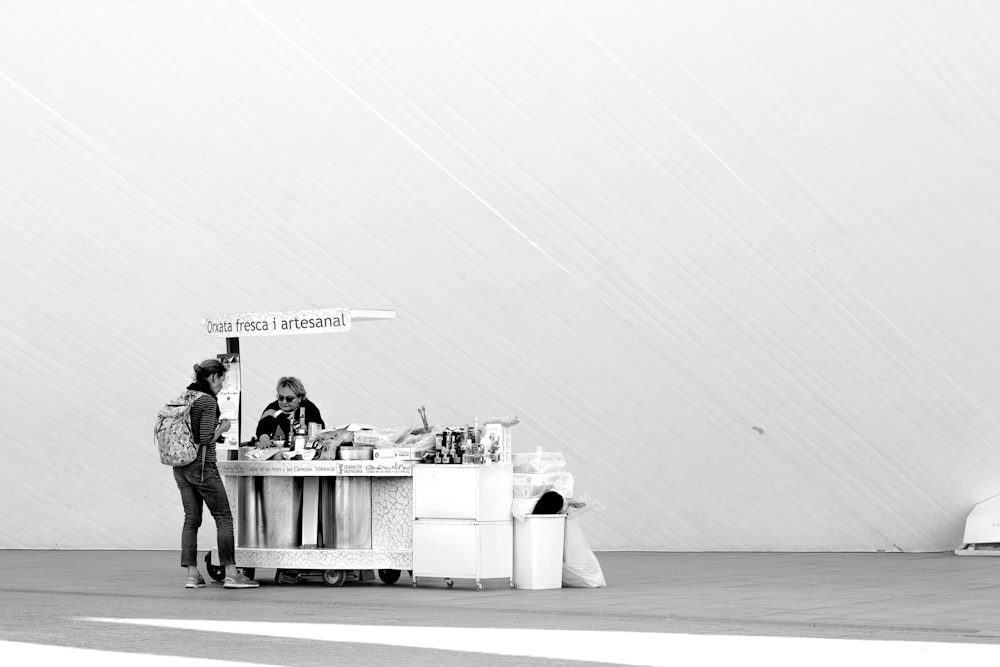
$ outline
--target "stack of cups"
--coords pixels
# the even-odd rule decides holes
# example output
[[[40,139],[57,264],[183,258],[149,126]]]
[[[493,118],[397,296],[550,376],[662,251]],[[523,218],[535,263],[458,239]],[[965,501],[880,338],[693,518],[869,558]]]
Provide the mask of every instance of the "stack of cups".
[[[320,430],[320,424],[315,422],[309,422],[307,425],[307,442],[306,446],[310,448],[314,447],[314,442]]]

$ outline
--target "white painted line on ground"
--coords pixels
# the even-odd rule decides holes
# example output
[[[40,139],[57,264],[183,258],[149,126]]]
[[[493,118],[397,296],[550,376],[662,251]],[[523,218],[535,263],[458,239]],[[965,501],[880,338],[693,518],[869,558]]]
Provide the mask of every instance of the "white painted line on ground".
[[[157,667],[269,667],[262,663],[252,663],[185,657],[156,655],[130,652],[121,652],[6,641],[0,640],[0,663],[11,666],[20,665],[70,665],[77,667],[96,665],[103,667],[133,667],[137,665]]]
[[[503,655],[664,667],[699,667],[728,664],[769,667],[841,667],[849,665],[904,664],[908,667],[947,664],[970,664],[974,661],[995,661],[1000,659],[1000,645],[988,644],[756,636],[700,635],[645,632],[393,626],[167,619],[83,618],[79,620],[271,637],[419,648]]]

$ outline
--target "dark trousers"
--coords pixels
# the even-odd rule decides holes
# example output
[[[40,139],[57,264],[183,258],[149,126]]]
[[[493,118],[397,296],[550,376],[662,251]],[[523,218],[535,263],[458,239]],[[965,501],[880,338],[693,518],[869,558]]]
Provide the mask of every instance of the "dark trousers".
[[[202,475],[202,463],[200,458],[186,466],[174,467],[173,474],[181,495],[185,516],[182,533],[181,550],[181,567],[197,565],[197,534],[202,522],[203,506],[207,506],[216,523],[220,565],[235,565],[235,547],[233,518],[225,488],[216,466],[211,463],[205,465]]]

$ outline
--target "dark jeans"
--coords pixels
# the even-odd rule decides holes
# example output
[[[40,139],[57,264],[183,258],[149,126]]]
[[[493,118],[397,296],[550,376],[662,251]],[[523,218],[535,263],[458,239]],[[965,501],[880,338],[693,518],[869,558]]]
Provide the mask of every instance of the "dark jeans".
[[[185,516],[182,533],[181,552],[181,566],[197,565],[197,534],[202,522],[203,504],[207,506],[216,523],[220,565],[235,565],[235,545],[232,513],[224,485],[215,465],[211,463],[204,465],[204,476],[202,480],[202,463],[200,458],[186,466],[172,468],[174,477],[181,494]]]

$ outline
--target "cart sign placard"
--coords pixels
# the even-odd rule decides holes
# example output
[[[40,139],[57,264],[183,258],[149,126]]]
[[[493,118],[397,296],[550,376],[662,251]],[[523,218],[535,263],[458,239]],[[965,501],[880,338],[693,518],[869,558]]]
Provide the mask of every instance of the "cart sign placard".
[[[280,311],[230,314],[218,316],[210,316],[201,318],[207,337],[240,337],[350,332],[352,318],[350,309],[318,309],[314,310]]]

